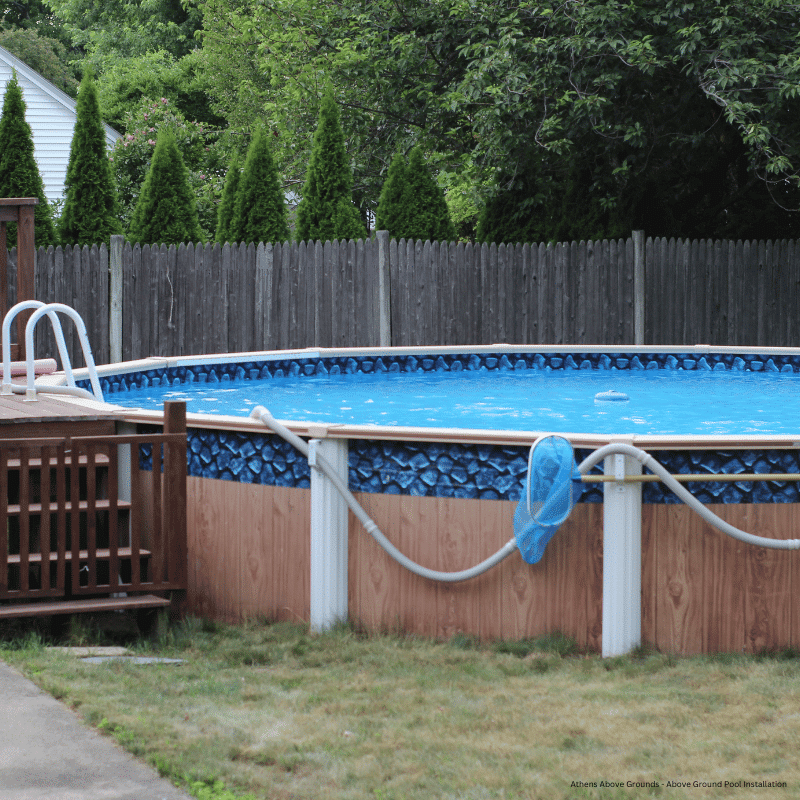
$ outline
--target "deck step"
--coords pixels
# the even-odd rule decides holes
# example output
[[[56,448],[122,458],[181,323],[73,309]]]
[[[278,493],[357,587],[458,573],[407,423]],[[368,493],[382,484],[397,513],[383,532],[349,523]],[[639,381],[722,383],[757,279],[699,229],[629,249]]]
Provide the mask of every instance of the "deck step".
[[[110,549],[104,548],[96,549],[96,560],[110,560]],[[128,547],[122,547],[118,549],[118,556],[121,560],[132,556],[132,548]],[[39,563],[43,560],[40,552],[30,552],[28,558],[29,563]],[[20,554],[9,554],[7,558],[7,563],[12,564],[20,564]],[[88,561],[88,550],[81,550],[79,554],[79,560],[84,561]],[[151,551],[140,549],[138,554],[142,559],[151,556]],[[58,560],[58,552],[50,552],[49,557],[50,562],[54,562]],[[65,561],[71,561],[73,557],[72,551],[65,551]]]
[[[0,606],[0,619],[5,618],[45,616],[115,610],[132,610],[165,607],[170,605],[171,600],[153,595],[139,595],[123,597],[107,597],[92,599],[67,600],[5,605]]]

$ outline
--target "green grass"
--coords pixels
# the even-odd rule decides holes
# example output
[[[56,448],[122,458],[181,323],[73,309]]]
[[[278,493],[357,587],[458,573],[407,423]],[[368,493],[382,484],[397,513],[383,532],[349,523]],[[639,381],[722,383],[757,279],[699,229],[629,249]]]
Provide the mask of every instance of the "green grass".
[[[0,643],[0,657],[79,712],[92,725],[202,800],[317,798],[401,800],[511,798],[730,798],[798,796],[800,772],[795,755],[800,744],[800,659],[795,651],[747,658],[741,654],[678,659],[642,648],[627,658],[604,659],[579,653],[573,641],[559,635],[516,642],[483,643],[462,635],[443,643],[398,635],[370,635],[346,625],[323,635],[311,635],[304,625],[255,623],[232,626],[190,619],[151,642],[134,642],[133,650],[185,659],[182,665],[137,666],[115,662],[96,666],[45,647],[41,636],[30,634]],[[738,781],[786,781],[786,790],[724,787]],[[723,786],[668,787],[666,781],[718,782]],[[72,640],[91,638],[85,629],[75,629]],[[656,780],[658,788],[626,785]],[[599,786],[600,781],[623,782],[623,786]]]

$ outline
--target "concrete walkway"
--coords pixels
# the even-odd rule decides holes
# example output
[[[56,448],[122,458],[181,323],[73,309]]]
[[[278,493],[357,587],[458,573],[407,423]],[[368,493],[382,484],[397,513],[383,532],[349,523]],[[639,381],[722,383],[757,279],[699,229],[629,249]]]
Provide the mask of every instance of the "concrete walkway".
[[[0,799],[5,800],[191,800],[190,796],[158,776],[156,772],[124,751],[112,740],[85,726],[75,714],[4,663],[0,662]]]

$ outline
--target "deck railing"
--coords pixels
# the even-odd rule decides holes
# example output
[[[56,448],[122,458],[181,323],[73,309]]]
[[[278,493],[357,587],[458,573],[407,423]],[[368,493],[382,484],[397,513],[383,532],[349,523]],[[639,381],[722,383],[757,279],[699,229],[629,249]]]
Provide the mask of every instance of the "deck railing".
[[[165,433],[107,436],[56,437],[0,441],[0,600],[28,602],[51,598],[72,599],[146,592],[160,593],[187,589],[186,544],[186,459],[185,406],[172,404],[165,414]],[[140,468],[140,454],[145,447],[150,454],[151,470]],[[13,616],[14,604],[0,608],[0,616]]]

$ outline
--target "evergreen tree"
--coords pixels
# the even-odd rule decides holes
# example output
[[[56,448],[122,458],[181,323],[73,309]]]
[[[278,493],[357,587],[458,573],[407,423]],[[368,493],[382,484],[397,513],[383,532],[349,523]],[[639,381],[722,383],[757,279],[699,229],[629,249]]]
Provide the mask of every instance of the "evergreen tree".
[[[286,207],[283,193],[265,132],[259,129],[255,133],[247,155],[236,195],[235,209],[230,232],[235,241],[248,243],[253,242],[282,242],[290,239]]]
[[[393,158],[388,171],[387,176],[382,188],[376,213],[376,230],[387,230],[392,238],[398,239],[402,237],[403,219],[405,208],[406,165],[404,156],[400,152]]]
[[[406,171],[405,188],[403,194],[404,211],[400,235],[406,239],[438,241],[455,241],[455,232],[443,191],[435,181],[428,168],[420,148],[415,146],[410,153]]]
[[[15,74],[7,84],[0,121],[0,197],[12,198],[35,197],[39,200],[34,213],[36,246],[46,246],[57,243],[52,220],[51,209],[45,197],[42,179],[34,157],[34,148],[31,128],[25,120],[25,105],[19,84]],[[16,246],[16,224],[8,225],[7,244],[9,248]]]
[[[202,237],[199,225],[195,199],[188,182],[188,171],[177,147],[173,133],[168,129],[163,129],[159,134],[150,166],[134,210],[128,235],[131,241],[146,244],[160,243],[175,244],[200,241]]]
[[[227,172],[222,194],[218,208],[217,225],[215,241],[221,244],[232,241],[231,229],[235,208],[236,198],[240,180],[241,170],[238,153],[234,153]]]
[[[315,135],[301,201],[297,209],[297,227],[296,234],[298,240],[315,240],[354,239],[363,238],[366,232],[358,211],[352,201],[352,174],[347,159],[337,106],[330,89],[322,99],[318,125]]]
[[[106,149],[105,133],[100,115],[96,88],[90,70],[87,70],[82,81],[77,102],[77,117],[72,140],[69,162],[65,181],[66,199],[59,225],[59,232],[62,244],[92,244],[108,241],[111,235],[121,233],[122,229],[119,219],[119,206],[116,187]]]

